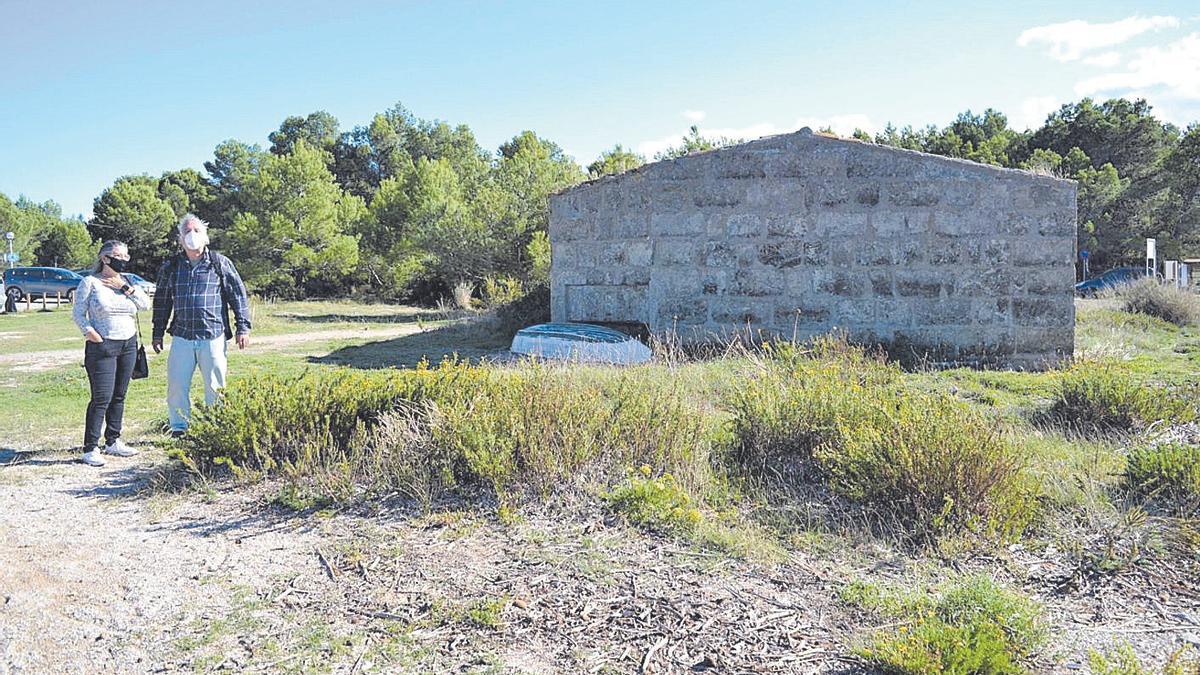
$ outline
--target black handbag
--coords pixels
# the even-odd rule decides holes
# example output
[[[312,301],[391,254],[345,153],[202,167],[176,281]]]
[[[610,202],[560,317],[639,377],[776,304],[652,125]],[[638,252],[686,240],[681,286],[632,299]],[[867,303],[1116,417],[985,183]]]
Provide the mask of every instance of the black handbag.
[[[138,338],[138,345],[135,363],[131,375],[131,379],[142,379],[147,378],[149,374],[148,363],[148,358],[142,342],[140,331],[140,322],[135,312],[135,320],[137,324]]]

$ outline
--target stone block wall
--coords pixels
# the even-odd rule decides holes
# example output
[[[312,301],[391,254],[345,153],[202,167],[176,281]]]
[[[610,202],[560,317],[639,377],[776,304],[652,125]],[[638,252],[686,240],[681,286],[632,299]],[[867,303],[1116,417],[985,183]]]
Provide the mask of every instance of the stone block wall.
[[[552,318],[556,321],[641,323],[655,333],[674,331],[687,340],[719,339],[724,332],[749,329],[799,339],[841,328],[857,340],[885,344],[909,356],[927,356],[937,361],[1038,367],[1072,354],[1074,341],[1073,266],[1076,253],[1076,188],[1070,181],[842,139],[827,138],[804,130],[710,152],[651,164],[631,172],[586,183],[552,197],[550,218]]]

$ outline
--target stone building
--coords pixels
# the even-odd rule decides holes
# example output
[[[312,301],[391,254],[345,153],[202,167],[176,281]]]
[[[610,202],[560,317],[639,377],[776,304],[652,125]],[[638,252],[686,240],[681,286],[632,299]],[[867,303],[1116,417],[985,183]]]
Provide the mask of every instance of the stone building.
[[[552,320],[643,325],[654,333],[673,331],[689,341],[719,338],[721,334],[746,328],[799,339],[841,328],[857,341],[885,344],[900,355],[949,362],[1038,367],[1072,354],[1074,341],[1073,266],[1076,254],[1076,186],[1072,181],[801,131],[643,166],[637,170],[584,183],[551,197],[549,233],[552,246]]]

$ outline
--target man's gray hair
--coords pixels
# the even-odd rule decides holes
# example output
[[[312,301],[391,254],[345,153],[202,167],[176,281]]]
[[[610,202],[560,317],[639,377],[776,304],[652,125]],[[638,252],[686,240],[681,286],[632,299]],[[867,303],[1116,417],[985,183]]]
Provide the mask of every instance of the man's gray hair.
[[[180,220],[177,227],[180,235],[184,235],[184,229],[189,222],[194,222],[200,225],[203,230],[207,231],[209,224],[192,213],[186,213]]]

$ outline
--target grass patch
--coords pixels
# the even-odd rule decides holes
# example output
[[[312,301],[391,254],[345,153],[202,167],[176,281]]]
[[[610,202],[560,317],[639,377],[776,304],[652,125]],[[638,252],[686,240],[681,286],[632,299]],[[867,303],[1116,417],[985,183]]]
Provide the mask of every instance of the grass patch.
[[[973,576],[947,584],[935,594],[898,592],[863,582],[851,583],[840,592],[841,599],[849,604],[890,619],[899,625],[877,631],[855,650],[869,662],[891,672],[972,674],[977,673],[1022,673],[1027,671],[1026,661],[1036,654],[1047,638],[1039,605],[983,576]]]
[[[434,626],[443,626],[456,624],[494,630],[501,626],[503,610],[510,604],[510,598],[504,597],[486,597],[466,602],[455,601],[447,598],[433,598],[428,605],[429,618],[428,623]]]

